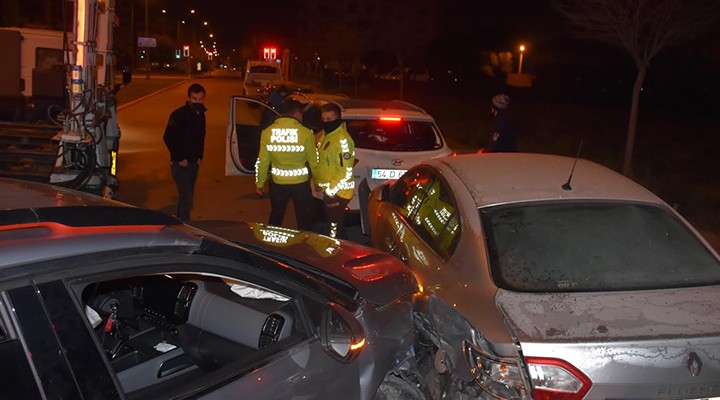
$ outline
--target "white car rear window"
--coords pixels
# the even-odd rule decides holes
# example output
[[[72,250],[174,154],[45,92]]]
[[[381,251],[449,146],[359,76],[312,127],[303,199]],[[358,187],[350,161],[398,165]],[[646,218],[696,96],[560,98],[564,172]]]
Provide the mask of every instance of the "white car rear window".
[[[379,119],[357,120],[345,120],[347,129],[354,141],[356,148],[402,152],[425,151],[440,149],[443,144],[441,136],[433,123],[425,121],[411,121],[401,120],[383,121]]]

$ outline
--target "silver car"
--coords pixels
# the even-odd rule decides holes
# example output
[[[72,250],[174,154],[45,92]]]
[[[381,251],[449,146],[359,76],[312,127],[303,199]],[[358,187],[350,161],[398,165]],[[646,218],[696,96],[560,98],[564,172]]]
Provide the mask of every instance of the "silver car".
[[[389,255],[359,245],[314,234],[256,224],[240,224],[229,233],[238,243],[229,242],[181,223],[178,219],[157,212],[131,207],[85,193],[29,182],[0,179],[0,368],[2,372],[1,399],[312,399],[379,399],[398,388],[394,375],[412,373],[414,350],[413,300],[419,285],[405,266]]]
[[[427,161],[412,168],[398,180],[374,189],[368,202],[372,244],[404,260],[419,279],[427,294],[425,346],[416,350],[424,363],[425,381],[433,398],[534,399],[704,399],[720,397],[720,266],[718,255],[686,220],[654,194],[624,176],[592,162],[557,156],[521,153],[468,155]]]

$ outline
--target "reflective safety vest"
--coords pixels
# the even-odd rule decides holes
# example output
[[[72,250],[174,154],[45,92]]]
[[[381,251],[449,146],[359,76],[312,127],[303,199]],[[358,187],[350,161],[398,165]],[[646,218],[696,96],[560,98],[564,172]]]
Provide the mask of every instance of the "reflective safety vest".
[[[355,162],[354,140],[353,140],[342,124],[341,126],[332,132],[323,134],[320,139],[318,147],[319,161],[315,182],[323,191],[328,196],[338,196],[345,199],[352,199],[355,185],[353,173],[353,169]]]
[[[259,188],[264,186],[270,172],[273,182],[277,184],[296,184],[308,181],[311,172],[315,173],[318,161],[318,156],[313,132],[292,117],[280,117],[261,133],[260,146],[255,168],[256,172],[256,186]]]
[[[336,239],[327,236],[286,228],[274,226],[270,226],[260,223],[249,223],[255,237],[257,239],[276,247],[288,247],[304,243],[316,251],[318,255],[324,258],[337,254],[341,247],[341,242]]]

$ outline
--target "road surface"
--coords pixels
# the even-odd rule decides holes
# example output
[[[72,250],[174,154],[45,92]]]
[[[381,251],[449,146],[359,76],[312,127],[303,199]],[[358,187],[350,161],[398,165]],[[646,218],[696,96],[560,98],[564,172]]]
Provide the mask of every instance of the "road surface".
[[[186,90],[191,82],[197,82],[203,85],[207,91],[206,106],[207,132],[204,157],[199,172],[191,221],[225,221],[229,222],[243,220],[265,222],[269,213],[269,199],[257,197],[254,187],[254,177],[224,177],[224,159],[229,100],[231,96],[242,92],[242,79],[224,78],[198,78],[122,108],[118,116],[122,132],[118,166],[118,173],[121,183],[116,199],[134,205],[175,214],[177,194],[170,172],[169,155],[162,138],[169,115],[174,109],[184,104],[187,97]]]
[[[257,222],[267,222],[270,212],[270,197],[259,197],[255,191],[254,176],[225,176],[224,171],[225,146],[230,102],[230,97],[242,93],[242,81],[237,74],[221,73],[211,77],[191,79],[175,86],[170,85],[150,96],[127,101],[119,107],[118,117],[122,135],[118,161],[118,175],[121,183],[115,199],[133,205],[175,214],[177,194],[170,171],[169,155],[162,138],[170,112],[185,103],[187,87],[196,81],[205,87],[207,95],[205,104],[208,110],[206,114],[207,129],[204,158],[201,164],[195,191],[194,203],[190,224],[212,233],[221,235],[240,221]],[[353,241],[367,244],[367,238],[361,235],[358,227],[348,227],[348,234]],[[296,228],[293,206],[289,203],[283,226]]]

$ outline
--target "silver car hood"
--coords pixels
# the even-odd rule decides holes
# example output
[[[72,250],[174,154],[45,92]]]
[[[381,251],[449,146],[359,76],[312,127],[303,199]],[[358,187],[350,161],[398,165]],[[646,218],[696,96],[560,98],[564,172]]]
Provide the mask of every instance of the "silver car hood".
[[[547,294],[520,293],[498,290],[496,304],[521,344],[524,357],[546,357],[563,359],[578,368],[592,380],[593,385],[586,398],[703,398],[720,397],[720,286],[678,289],[626,292]]]

